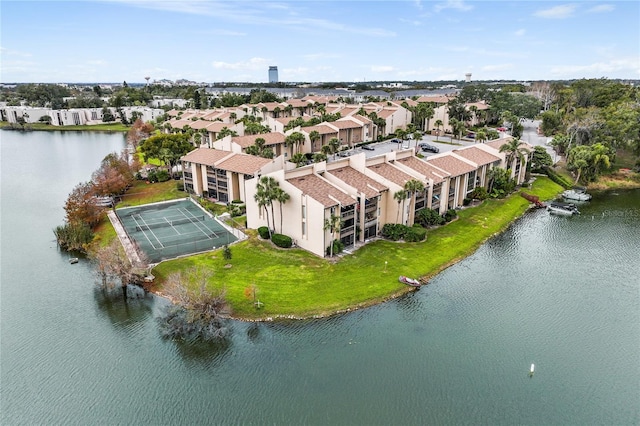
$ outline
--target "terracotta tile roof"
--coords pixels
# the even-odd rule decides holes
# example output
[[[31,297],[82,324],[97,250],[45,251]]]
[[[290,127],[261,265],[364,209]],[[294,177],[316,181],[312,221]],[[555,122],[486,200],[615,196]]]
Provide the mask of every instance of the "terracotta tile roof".
[[[272,160],[246,154],[233,153],[233,155],[215,164],[216,168],[233,172],[250,175],[254,175],[264,166],[272,162]]]
[[[197,130],[204,128],[205,128],[209,125],[212,124],[212,121],[202,120],[198,120],[196,121],[192,121],[190,125],[189,125],[192,129]]]
[[[433,183],[436,184],[444,181],[446,177],[450,177],[449,173],[448,173],[435,167],[434,165],[430,164],[425,161],[421,160],[414,156],[412,156],[396,160],[400,163],[404,165],[433,180]]]
[[[326,171],[341,180],[347,184],[357,189],[359,192],[364,193],[367,198],[371,198],[377,196],[382,192],[389,189],[388,187],[351,167],[348,166]]]
[[[500,147],[505,144],[509,142],[514,138],[510,136],[505,137],[485,142],[485,145],[489,146],[499,151]]]
[[[468,110],[471,106],[475,106],[478,110],[485,110],[489,109],[490,106],[487,104],[483,102],[476,102],[472,103],[466,103],[465,105]]]
[[[290,99],[285,102],[285,103],[295,108],[303,107],[307,107],[312,103],[308,100],[302,99]]]
[[[351,107],[343,107],[338,111],[341,115],[341,117],[347,117],[357,112],[361,108]]]
[[[250,146],[255,144],[255,140],[258,138],[263,138],[265,141],[265,146],[274,145],[284,143],[286,137],[283,133],[275,132],[267,133],[261,134],[232,137],[232,142],[236,143],[243,148],[246,148]]]
[[[463,175],[472,171],[476,170],[476,167],[462,160],[457,158],[449,153],[445,153],[440,156],[435,156],[429,157],[426,161],[431,164],[449,173],[453,177]]]
[[[192,122],[191,120],[180,119],[178,120],[170,120],[166,123],[169,123],[172,127],[177,129],[181,129],[186,125],[190,126]]]
[[[234,124],[225,123],[219,122],[210,122],[206,127],[207,130],[211,132],[216,133],[220,132],[223,128],[228,127],[226,128],[232,129],[234,126]]]
[[[346,120],[339,119],[341,120],[334,121],[329,123],[340,129],[360,128],[363,126],[362,125],[350,119],[344,119]]]
[[[181,161],[186,161],[198,164],[203,164],[209,166],[214,166],[218,162],[233,153],[229,151],[218,150],[207,148],[198,148],[181,157]]]
[[[381,118],[385,119],[397,112],[397,110],[384,109],[376,113],[379,118]]]
[[[453,152],[458,155],[467,159],[475,163],[480,166],[490,164],[497,161],[501,161],[501,158],[495,155],[493,155],[475,146],[471,146],[466,148],[454,150]]]
[[[275,119],[275,121],[276,121],[283,124],[283,125],[287,125],[289,122],[298,118],[300,117],[280,117]]]
[[[309,174],[301,177],[292,178],[286,180],[291,184],[297,188],[303,193],[309,196],[313,199],[319,202],[326,208],[341,204],[344,206],[354,205],[357,201],[338,188],[334,186],[325,180],[313,174]]]
[[[443,104],[448,102],[452,97],[451,97],[444,95],[437,95],[433,96],[422,96],[417,99],[417,102],[427,102]]]
[[[388,163],[382,163],[369,166],[367,168],[373,172],[402,187],[410,180],[415,179],[414,177],[395,167]]]
[[[285,106],[287,106],[283,103],[273,102],[267,102],[265,103],[259,103],[258,106],[258,111],[261,111],[262,107],[266,107],[268,111],[274,111],[275,107],[280,108],[280,110],[284,110]]]

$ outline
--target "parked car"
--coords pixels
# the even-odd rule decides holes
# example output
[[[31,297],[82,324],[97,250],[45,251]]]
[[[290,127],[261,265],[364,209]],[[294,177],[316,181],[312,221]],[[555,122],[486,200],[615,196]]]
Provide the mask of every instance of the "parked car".
[[[396,138],[392,139],[391,138],[390,142],[395,143],[400,143],[400,140]]]
[[[373,146],[369,145],[363,145],[362,148],[364,150],[373,151],[376,149]]]
[[[425,143],[421,143],[419,146],[421,147],[422,151],[435,153],[439,153],[439,148],[435,146]]]
[[[471,132],[468,132],[466,136],[467,138],[474,139],[475,137],[475,133]]]
[[[351,153],[352,152],[344,150],[346,151],[341,151],[336,154],[340,157],[347,157],[351,155]]]

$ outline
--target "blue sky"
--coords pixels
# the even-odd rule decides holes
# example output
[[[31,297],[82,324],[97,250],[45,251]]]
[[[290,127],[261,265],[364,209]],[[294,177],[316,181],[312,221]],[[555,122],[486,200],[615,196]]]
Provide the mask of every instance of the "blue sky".
[[[269,65],[278,65],[280,81],[300,82],[347,81],[414,81],[464,80],[464,73],[471,72],[473,80],[545,80],[591,78],[640,79],[640,2],[634,1],[448,1],[407,0],[383,1],[209,1],[205,0],[11,1],[1,0],[0,82],[143,82],[146,75],[152,79],[186,79],[201,82],[267,82]]]

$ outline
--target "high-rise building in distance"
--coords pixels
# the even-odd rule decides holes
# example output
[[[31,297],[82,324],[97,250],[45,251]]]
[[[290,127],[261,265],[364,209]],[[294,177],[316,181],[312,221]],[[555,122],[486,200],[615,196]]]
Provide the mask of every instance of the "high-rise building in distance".
[[[277,66],[269,66],[268,77],[269,84],[270,83],[278,83],[278,70]]]

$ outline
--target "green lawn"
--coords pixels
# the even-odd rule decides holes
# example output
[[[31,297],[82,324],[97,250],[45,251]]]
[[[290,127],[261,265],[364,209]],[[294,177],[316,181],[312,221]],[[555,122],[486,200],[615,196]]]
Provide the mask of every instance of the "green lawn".
[[[379,302],[411,290],[405,285],[398,282],[398,275],[431,277],[450,265],[475,251],[486,239],[503,230],[527,209],[529,203],[517,194],[503,200],[487,200],[482,205],[460,211],[459,219],[445,226],[429,231],[427,241],[420,243],[401,243],[382,241],[371,243],[335,263],[317,257],[299,249],[282,250],[274,248],[269,242],[253,238],[232,246],[232,260],[226,261],[220,251],[164,262],[153,270],[159,284],[169,274],[194,266],[203,266],[213,271],[213,276],[208,285],[214,287],[225,287],[235,318],[260,319],[272,317],[292,317],[301,318],[326,315]],[[529,191],[544,200],[552,198],[563,189],[546,178],[538,178]],[[257,286],[259,300],[265,304],[259,311],[245,295],[245,290],[253,284]]]
[[[117,204],[117,208],[128,207],[168,200],[184,198],[189,197],[188,193],[177,189],[179,181],[171,180],[165,182],[151,183],[147,183],[143,180],[133,182],[133,186],[128,190],[122,198],[122,201]]]
[[[92,125],[55,126],[42,123],[32,123],[25,126],[26,130],[43,131],[89,131],[112,132],[127,132],[131,126],[126,126],[121,123],[108,123]],[[7,122],[0,123],[0,128],[11,128],[11,124]]]

